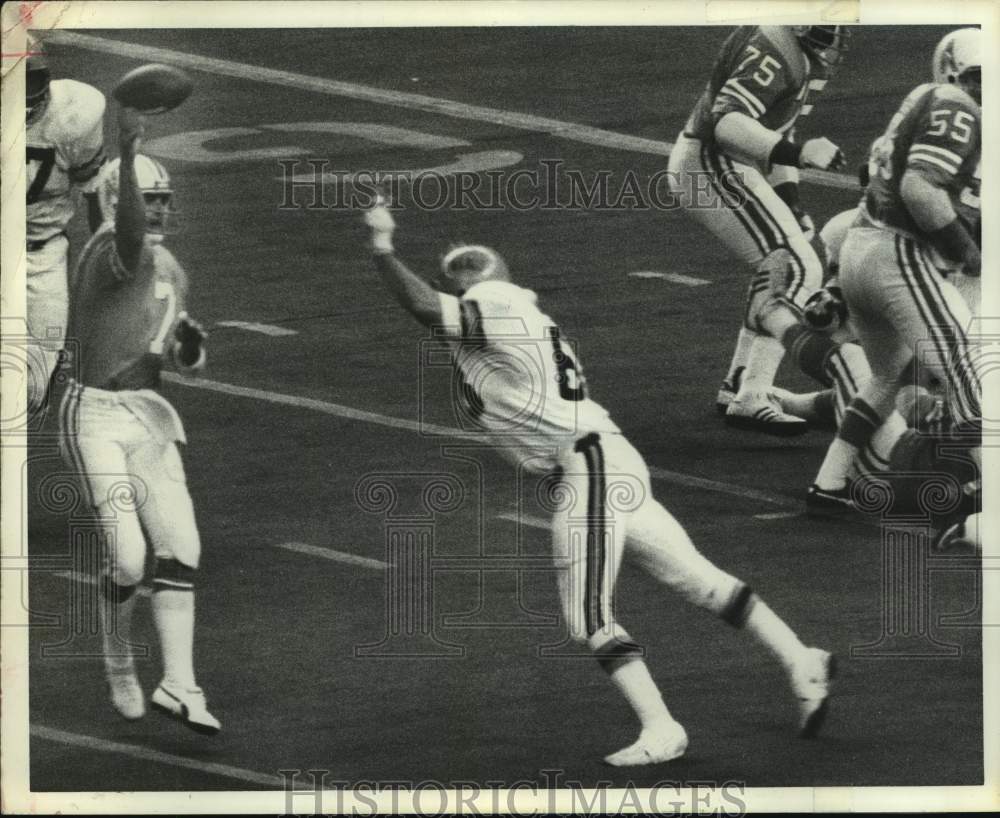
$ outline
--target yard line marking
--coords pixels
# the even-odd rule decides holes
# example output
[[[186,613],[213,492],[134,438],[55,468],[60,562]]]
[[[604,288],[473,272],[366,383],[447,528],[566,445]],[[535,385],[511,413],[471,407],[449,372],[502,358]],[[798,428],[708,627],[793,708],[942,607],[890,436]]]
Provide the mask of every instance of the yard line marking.
[[[290,551],[306,554],[337,562],[341,562],[375,570],[384,570],[389,567],[388,563],[382,561],[332,549],[300,542],[277,543],[275,547]]]
[[[32,723],[29,733],[38,738],[84,749],[129,756],[135,759],[189,769],[204,773],[255,784],[260,784],[277,789],[285,789],[286,783],[282,777],[215,762],[204,761],[167,753],[145,747],[103,739],[88,735],[74,733]]]
[[[792,518],[800,516],[801,512],[793,511],[789,511],[787,512],[778,512],[757,514],[753,515],[754,519],[763,520],[772,520]]]
[[[667,273],[652,271],[639,271],[630,273],[628,277],[633,277],[643,279],[661,279],[687,286],[701,286],[711,284],[711,281],[701,278],[675,273]]]
[[[47,41],[138,60],[168,63],[195,70],[339,97],[365,101],[534,132],[539,132],[589,145],[664,157],[668,157],[674,143],[615,132],[546,117],[497,109],[414,93],[385,89],[199,55],[191,53],[56,29],[47,35]],[[823,186],[859,192],[857,178],[847,175],[803,168],[800,172],[801,179]]]
[[[449,427],[409,420],[357,409],[332,402],[224,383],[207,379],[182,377],[176,373],[164,372],[162,376],[164,380],[190,388],[201,389],[234,396],[245,397],[370,423],[377,425],[421,433],[429,436],[437,435],[458,439],[482,442],[484,436]],[[724,482],[673,471],[650,465],[649,469],[652,478],[684,487],[698,488],[789,509],[799,508],[797,501],[781,495]]]
[[[297,331],[285,327],[249,321],[229,320],[217,322],[216,326],[221,327],[231,327],[259,333],[270,336],[278,337],[298,335]]]
[[[536,516],[523,514],[519,515],[514,512],[503,512],[497,515],[498,519],[502,519],[531,527],[548,530],[551,528],[551,521]]]
[[[98,578],[92,575],[69,571],[52,572],[54,576],[69,581],[75,581],[94,586],[98,586]],[[147,586],[143,585],[139,585],[136,590],[136,595],[142,597],[150,597],[152,593],[151,589]]]
[[[459,430],[430,423],[424,423],[362,410],[331,402],[247,387],[199,378],[186,378],[175,373],[163,372],[163,379],[186,387],[206,390],[229,395],[254,399],[276,404],[295,407],[373,424],[431,435],[481,441],[481,436]]]

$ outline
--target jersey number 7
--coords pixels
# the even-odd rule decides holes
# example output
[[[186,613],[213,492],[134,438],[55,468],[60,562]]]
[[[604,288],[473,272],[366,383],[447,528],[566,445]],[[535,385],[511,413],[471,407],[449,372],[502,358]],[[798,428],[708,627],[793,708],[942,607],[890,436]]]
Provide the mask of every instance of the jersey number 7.
[[[52,169],[55,163],[55,149],[50,147],[46,148],[31,146],[26,146],[27,176],[30,181],[27,191],[27,204],[31,205],[37,202],[51,174]]]

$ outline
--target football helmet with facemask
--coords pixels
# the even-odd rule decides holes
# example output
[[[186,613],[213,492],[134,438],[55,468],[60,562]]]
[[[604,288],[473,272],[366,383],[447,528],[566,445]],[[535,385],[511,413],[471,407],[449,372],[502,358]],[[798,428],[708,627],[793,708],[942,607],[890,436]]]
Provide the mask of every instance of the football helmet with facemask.
[[[510,281],[509,270],[503,258],[494,249],[481,245],[461,245],[451,248],[441,261],[441,271],[436,281],[437,288],[444,292],[459,296],[474,285],[487,280]]]
[[[29,33],[27,37],[26,48],[27,57],[26,70],[26,124],[30,124],[41,116],[48,104],[49,98],[49,88],[51,78],[47,55],[41,42]]]
[[[979,105],[981,102],[982,35],[979,28],[962,28],[949,33],[939,42],[933,54],[932,67],[934,83],[955,84],[967,92]]]
[[[798,25],[791,28],[803,49],[818,60],[829,70],[839,65],[849,47],[848,43],[851,33],[849,27],[837,25]]]
[[[176,229],[171,229],[171,219],[179,212],[173,205],[173,191],[168,173],[161,163],[143,154],[136,154],[134,161],[136,180],[144,198],[146,209],[147,233],[152,236],[161,236],[176,233]],[[116,158],[107,164],[102,171],[97,191],[102,217],[105,221],[114,220],[118,203],[120,158]]]

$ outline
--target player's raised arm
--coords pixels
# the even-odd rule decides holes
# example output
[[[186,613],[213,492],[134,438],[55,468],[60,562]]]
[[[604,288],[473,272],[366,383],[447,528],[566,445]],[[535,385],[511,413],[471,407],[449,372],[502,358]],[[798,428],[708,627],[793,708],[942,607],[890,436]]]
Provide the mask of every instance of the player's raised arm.
[[[120,105],[118,119],[120,158],[118,202],[115,218],[115,240],[118,257],[128,272],[133,274],[137,271],[143,248],[146,229],[146,216],[144,199],[136,177],[135,160],[144,130],[145,117],[136,110]]]
[[[424,325],[431,326],[442,322],[440,294],[396,257],[392,241],[395,223],[391,213],[382,201],[378,201],[374,207],[365,213],[365,222],[371,230],[371,242],[375,263],[385,284],[402,306]]]

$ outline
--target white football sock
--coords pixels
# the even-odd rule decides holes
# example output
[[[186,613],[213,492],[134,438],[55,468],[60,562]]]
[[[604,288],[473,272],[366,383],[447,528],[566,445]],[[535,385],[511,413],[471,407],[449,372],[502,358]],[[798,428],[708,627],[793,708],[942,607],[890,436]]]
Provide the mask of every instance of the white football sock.
[[[103,593],[99,594],[99,606],[105,667],[108,674],[119,674],[131,672],[134,668],[131,640],[133,612],[139,594],[133,592],[129,598],[123,602],[116,602],[106,597]]]
[[[610,678],[628,702],[640,720],[643,730],[654,728],[673,720],[664,702],[661,693],[650,675],[646,662],[638,658],[622,663],[609,674]]]
[[[790,671],[796,662],[803,654],[806,648],[789,626],[762,600],[755,596],[751,604],[751,608],[743,626],[747,630],[778,659],[785,668]]]
[[[164,670],[164,681],[186,689],[196,687],[193,663],[193,641],[195,610],[194,605],[194,593],[192,589],[180,589],[158,588],[154,591],[152,604],[154,620],[160,638]]]
[[[746,327],[741,327],[733,355],[726,377],[726,381],[731,382],[736,371],[741,368],[746,368],[752,343],[754,339],[758,335],[755,331],[747,329]]]
[[[780,340],[764,335],[757,335],[753,340],[747,362],[746,370],[743,374],[743,380],[740,395],[754,391],[766,391],[773,386],[775,377],[785,354],[785,350]]]
[[[857,453],[857,448],[848,443],[838,436],[834,438],[829,447],[820,468],[814,481],[817,486],[824,490],[831,491],[844,488],[847,483],[847,478]]]

